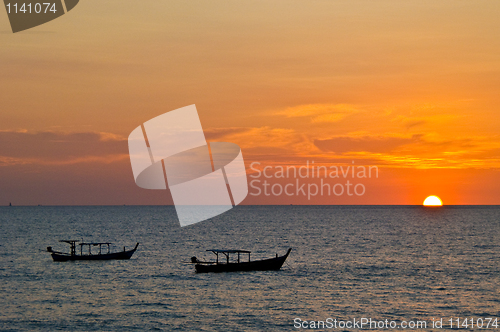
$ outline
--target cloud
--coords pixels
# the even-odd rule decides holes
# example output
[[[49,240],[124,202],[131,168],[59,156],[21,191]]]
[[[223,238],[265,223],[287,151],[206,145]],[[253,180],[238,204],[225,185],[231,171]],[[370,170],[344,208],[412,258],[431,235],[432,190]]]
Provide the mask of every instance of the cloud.
[[[345,104],[308,104],[306,105],[300,105],[288,108],[284,110],[272,114],[288,117],[288,118],[305,117],[310,118],[311,123],[337,122],[361,111],[353,105]]]
[[[392,136],[375,136],[363,135],[339,136],[326,139],[317,139],[313,141],[315,146],[324,153],[333,157],[351,158],[357,160],[361,158],[376,160],[376,164],[394,167],[433,168],[478,168],[491,169],[500,168],[500,146],[497,136],[489,137],[485,136],[461,137],[443,140],[433,135],[416,134],[410,137]]]
[[[278,128],[267,126],[263,127],[244,127],[222,128],[216,128],[205,130],[206,137],[208,141],[224,141],[233,142],[239,145],[242,149],[246,160],[250,160],[256,158],[260,160],[266,159],[267,160],[280,160],[284,158],[288,160],[294,156],[300,156],[312,152],[319,152],[319,150],[315,147],[307,136],[293,129],[287,128]]]
[[[19,131],[5,131],[0,131],[0,165],[13,165],[37,163],[42,164],[71,164],[89,162],[108,163],[127,158],[128,154],[128,147],[126,138],[110,133],[85,132],[77,133],[66,133],[45,131],[41,132]]]
[[[302,135],[296,133],[293,129],[283,128],[274,128],[267,126],[263,127],[241,127],[219,128],[214,128],[205,130],[205,134],[208,141],[227,141],[236,143],[242,147],[251,148],[288,148],[292,145],[302,141],[303,139]]]
[[[244,133],[249,131],[253,128],[243,127],[231,127],[229,128],[212,128],[206,129],[204,130],[205,136],[208,141],[211,141],[221,139],[232,135]]]
[[[326,139],[314,139],[314,145],[322,151],[327,152],[334,152],[340,154],[350,152],[377,152],[384,153],[392,151],[404,145],[413,144],[422,142],[422,135],[414,135],[408,138],[402,137],[367,136],[359,137],[342,136]]]
[[[425,120],[406,120],[408,121],[404,121],[404,127],[405,125],[406,129],[410,129],[414,127],[420,126],[425,124],[428,122]]]
[[[402,126],[408,130],[416,127],[420,127],[425,126],[428,128],[433,127],[436,129],[452,125],[456,121],[463,118],[465,116],[461,115],[452,113],[444,113],[453,111],[448,111],[443,110],[444,106],[440,106],[441,108],[437,106],[424,105],[417,108],[411,110],[411,113],[416,114],[422,114],[420,115],[398,115],[394,117],[391,121],[398,124]]]

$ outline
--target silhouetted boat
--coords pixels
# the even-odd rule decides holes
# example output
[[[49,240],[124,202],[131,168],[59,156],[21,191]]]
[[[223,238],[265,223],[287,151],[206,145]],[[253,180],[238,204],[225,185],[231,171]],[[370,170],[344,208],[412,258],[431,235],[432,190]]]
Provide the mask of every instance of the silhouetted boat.
[[[80,247],[80,254],[77,254],[76,247],[78,240],[61,240],[58,242],[64,242],[70,244],[70,253],[59,252],[52,250],[52,247],[47,247],[47,251],[50,252],[52,257],[54,261],[62,261],[85,260],[102,260],[125,259],[130,259],[138,247],[139,243],[137,243],[134,249],[126,251],[124,246],[123,251],[111,253],[109,247],[111,243],[107,242],[103,243],[98,242],[96,243],[90,243],[82,242],[78,243]],[[92,246],[99,247],[98,253],[93,253],[91,249]],[[107,252],[103,253],[102,250],[102,246],[107,246]],[[83,250],[84,246],[88,248],[88,252]]]
[[[248,271],[256,271],[279,270],[283,265],[292,249],[290,247],[284,256],[277,256],[273,258],[261,260],[251,261],[250,256],[251,252],[243,250],[226,250],[212,249],[206,250],[216,254],[216,262],[204,262],[200,261],[195,257],[191,257],[191,263],[195,264],[196,273],[217,272],[225,272]],[[240,254],[248,254],[248,261],[244,262],[240,262]],[[229,254],[237,254],[237,259],[235,262],[231,262],[229,258]],[[225,261],[219,261],[219,254],[223,254],[226,258]]]

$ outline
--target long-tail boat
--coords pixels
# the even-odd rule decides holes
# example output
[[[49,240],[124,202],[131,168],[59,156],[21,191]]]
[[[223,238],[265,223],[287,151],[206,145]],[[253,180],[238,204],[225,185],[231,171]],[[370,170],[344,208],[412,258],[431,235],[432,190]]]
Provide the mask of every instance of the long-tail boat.
[[[122,251],[116,252],[110,252],[110,242],[79,242],[79,240],[60,240],[59,242],[69,243],[70,247],[70,253],[66,253],[54,251],[51,246],[47,247],[47,251],[50,252],[54,261],[63,261],[86,260],[102,260],[125,259],[130,259],[131,257],[137,249],[139,244],[138,242],[132,250],[126,250],[125,246]],[[98,251],[92,252],[92,247],[98,247]],[[77,253],[77,244],[80,248],[79,253]]]
[[[199,260],[195,257],[191,257],[191,261],[195,266],[196,273],[217,272],[225,272],[248,271],[256,271],[279,270],[286,260],[292,249],[290,247],[286,254],[279,257],[277,253],[275,258],[251,261],[250,255],[251,251],[241,250],[230,250],[210,249],[206,251],[213,252],[216,256],[216,261],[205,262]],[[248,261],[241,261],[241,254],[248,254]],[[231,254],[237,254],[237,258],[231,262],[229,255]],[[221,254],[223,259],[219,261],[219,254]]]

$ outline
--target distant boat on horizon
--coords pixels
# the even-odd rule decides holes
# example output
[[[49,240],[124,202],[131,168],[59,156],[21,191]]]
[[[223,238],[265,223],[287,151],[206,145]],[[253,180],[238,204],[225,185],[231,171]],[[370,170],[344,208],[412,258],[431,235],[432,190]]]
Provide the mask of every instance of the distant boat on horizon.
[[[127,251],[125,247],[122,252],[110,252],[110,244],[113,243],[105,242],[82,242],[78,243],[78,240],[60,240],[59,242],[69,243],[70,247],[70,253],[66,253],[54,251],[51,246],[47,247],[47,251],[50,252],[52,257],[54,261],[63,261],[86,260],[103,260],[126,259],[130,259],[137,249],[139,244],[140,243],[136,243],[134,249]],[[99,245],[99,249],[97,253],[92,253],[92,246],[98,247]],[[78,254],[76,249],[77,243],[80,247],[80,254]],[[107,247],[107,252],[103,253],[102,248],[103,246]],[[85,254],[83,248],[86,247]]]

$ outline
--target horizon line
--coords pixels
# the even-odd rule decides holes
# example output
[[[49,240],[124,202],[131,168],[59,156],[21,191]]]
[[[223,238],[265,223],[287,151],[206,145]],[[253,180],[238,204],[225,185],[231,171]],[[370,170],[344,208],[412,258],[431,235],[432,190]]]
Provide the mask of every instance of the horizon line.
[[[145,207],[152,206],[158,207],[162,206],[167,207],[175,207],[175,205],[171,204],[160,205],[156,204],[105,204],[60,204],[62,205],[54,204],[22,204],[20,205],[0,205],[0,207],[107,207],[105,206],[114,207],[124,206],[137,207],[143,206]],[[338,206],[345,206],[354,207],[358,206],[362,207],[371,206],[385,206],[404,207],[406,206],[425,207],[421,204],[254,204],[256,205],[248,204],[240,204],[239,206],[329,206],[333,207]],[[469,206],[500,206],[500,204],[444,204],[441,206],[425,206],[426,208],[452,207]]]

